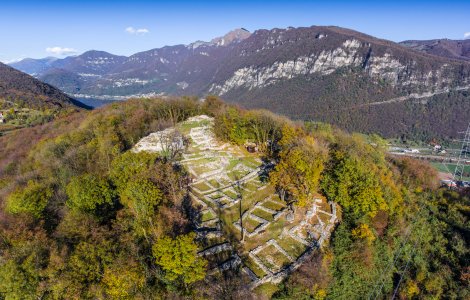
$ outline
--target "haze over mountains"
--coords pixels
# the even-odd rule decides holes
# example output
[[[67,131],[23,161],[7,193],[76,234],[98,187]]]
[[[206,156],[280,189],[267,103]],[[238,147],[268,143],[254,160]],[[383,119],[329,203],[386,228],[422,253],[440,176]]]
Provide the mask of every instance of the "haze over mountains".
[[[210,42],[197,42],[187,45],[167,46],[142,52],[126,57],[99,51],[89,51],[77,56],[54,60],[25,60],[11,65],[61,89],[72,96],[101,97],[107,99],[144,95],[164,94],[177,95],[200,95],[215,94],[230,102],[235,102],[250,108],[264,108],[299,119],[318,120],[334,123],[346,129],[367,132],[378,132],[386,136],[408,135],[419,136],[452,136],[463,128],[470,110],[470,67],[467,41],[408,41],[401,44],[379,39],[352,30],[336,27],[313,26],[306,28],[297,28],[258,30],[251,34],[243,29],[234,30],[223,37],[214,39]]]

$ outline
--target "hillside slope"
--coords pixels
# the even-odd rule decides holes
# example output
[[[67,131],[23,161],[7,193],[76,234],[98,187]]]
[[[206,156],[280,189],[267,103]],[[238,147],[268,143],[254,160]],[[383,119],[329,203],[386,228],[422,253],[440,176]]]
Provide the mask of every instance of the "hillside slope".
[[[21,72],[0,62],[0,98],[10,102],[16,103],[21,102],[26,106],[33,108],[40,108],[44,107],[55,108],[60,108],[69,106],[86,107],[86,106],[68,96],[56,88],[48,84],[42,82],[27,74]]]

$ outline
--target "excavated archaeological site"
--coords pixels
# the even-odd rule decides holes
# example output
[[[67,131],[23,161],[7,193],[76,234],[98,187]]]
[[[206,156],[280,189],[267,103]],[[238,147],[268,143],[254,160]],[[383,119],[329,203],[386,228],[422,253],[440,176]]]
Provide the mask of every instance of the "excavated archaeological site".
[[[203,115],[190,118],[173,128],[151,134],[143,139],[134,147],[134,151],[144,151],[163,152],[169,149],[181,149],[183,153],[180,163],[189,171],[192,179],[189,193],[194,205],[200,212],[196,222],[200,250],[199,254],[209,261],[209,274],[232,268],[240,268],[250,279],[252,288],[267,282],[278,283],[290,272],[298,268],[305,259],[328,239],[337,219],[335,203],[326,203],[325,198],[320,195],[310,200],[305,207],[298,207],[293,214],[275,192],[274,187],[267,182],[267,169],[273,166],[262,163],[259,153],[250,153],[243,147],[217,141],[213,133],[214,120],[210,117]]]

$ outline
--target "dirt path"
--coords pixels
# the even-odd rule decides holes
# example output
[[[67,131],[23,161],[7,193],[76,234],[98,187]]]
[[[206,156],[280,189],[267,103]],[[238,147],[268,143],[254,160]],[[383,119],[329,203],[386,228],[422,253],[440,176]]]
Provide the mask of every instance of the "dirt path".
[[[419,99],[433,97],[431,96],[447,93],[451,91],[460,91],[470,89],[470,85],[466,85],[468,86],[463,86],[452,88],[450,88],[440,89],[433,92],[417,93],[413,93],[407,96],[402,96],[383,101],[377,102],[368,103],[355,106],[348,108],[348,109],[365,107],[369,106],[373,106],[387,104],[391,103],[402,102],[412,99]]]

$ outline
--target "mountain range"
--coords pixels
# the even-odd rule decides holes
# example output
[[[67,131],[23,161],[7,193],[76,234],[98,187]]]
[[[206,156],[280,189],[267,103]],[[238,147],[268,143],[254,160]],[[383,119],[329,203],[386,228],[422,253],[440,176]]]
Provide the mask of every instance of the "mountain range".
[[[167,46],[137,53],[128,57],[115,55],[101,51],[89,51],[77,56],[61,59],[25,60],[11,65],[61,89],[72,96],[111,99],[160,94],[203,96],[209,94],[215,94],[230,102],[235,102],[249,108],[265,108],[297,119],[321,121],[335,124],[348,130],[370,133],[376,132],[388,137],[409,136],[422,138],[452,136],[465,127],[470,110],[470,67],[468,41],[437,40],[433,41],[408,41],[397,43],[377,38],[352,30],[331,26],[312,26],[312,27],[260,30],[251,33],[244,29],[237,29],[224,36],[208,42],[199,41],[186,45]]]

